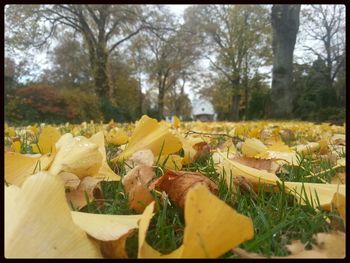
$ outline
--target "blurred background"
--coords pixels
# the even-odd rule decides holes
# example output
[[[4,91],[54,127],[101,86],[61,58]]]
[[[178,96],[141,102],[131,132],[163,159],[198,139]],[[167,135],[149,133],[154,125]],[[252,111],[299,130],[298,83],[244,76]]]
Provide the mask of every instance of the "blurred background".
[[[90,120],[107,122],[113,119],[119,122],[128,122],[137,120],[144,114],[160,119],[171,120],[175,115],[184,120],[217,120],[292,119],[322,122],[345,122],[345,24],[345,5],[6,5],[5,10],[5,121],[14,124],[26,124],[37,122],[60,123],[64,122],[79,123]]]

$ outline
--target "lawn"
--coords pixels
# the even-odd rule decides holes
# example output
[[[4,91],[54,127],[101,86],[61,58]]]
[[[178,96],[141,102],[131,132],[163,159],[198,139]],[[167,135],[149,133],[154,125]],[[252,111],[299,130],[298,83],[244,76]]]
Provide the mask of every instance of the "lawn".
[[[164,257],[218,257],[222,258],[305,257],[331,258],[345,256],[345,124],[341,126],[294,121],[208,122],[182,122],[176,118],[173,123],[162,122],[143,116],[138,122],[129,124],[111,122],[107,124],[88,122],[77,125],[67,123],[60,125],[35,124],[25,127],[5,126],[5,257],[12,257]],[[53,231],[57,225],[61,231]],[[48,201],[40,200],[47,195]],[[78,239],[81,245],[74,245]]]

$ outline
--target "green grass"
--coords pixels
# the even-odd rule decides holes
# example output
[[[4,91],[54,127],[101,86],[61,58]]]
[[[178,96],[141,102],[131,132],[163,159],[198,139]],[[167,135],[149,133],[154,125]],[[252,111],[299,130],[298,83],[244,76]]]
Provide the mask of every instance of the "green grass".
[[[264,190],[264,186],[260,187],[255,198],[251,193],[237,187],[235,191],[226,184],[223,174],[218,174],[215,170],[214,163],[211,157],[207,156],[181,169],[184,170],[200,172],[215,182],[218,186],[218,197],[239,212],[251,218],[254,226],[254,238],[241,244],[240,247],[250,252],[255,252],[267,256],[284,256],[288,255],[285,245],[294,240],[300,240],[310,247],[313,242],[312,236],[317,233],[330,231],[332,227],[329,221],[339,221],[339,215],[334,212],[328,212],[318,208],[317,204],[300,205],[293,196],[284,192],[284,184],[280,185],[280,191],[270,192]],[[146,240],[153,248],[165,254],[174,250],[182,244],[184,229],[185,225],[183,211],[174,204],[167,198],[161,198],[158,192],[152,192],[156,202],[157,211],[151,221]],[[332,165],[327,161],[316,162],[309,156],[299,155],[299,166],[285,166],[285,172],[278,175],[282,181],[288,181],[318,183],[329,182],[336,172],[331,169]],[[97,207],[95,200],[79,211],[93,213],[124,215],[137,214],[128,207],[128,197],[124,190],[122,183],[118,182],[102,182],[101,185],[104,198],[104,207]],[[106,149],[108,163],[115,172],[123,177],[126,173],[125,164],[115,165],[109,161],[119,151],[119,147],[107,144]],[[137,257],[137,249],[138,245],[137,230],[134,235],[127,239],[126,246],[129,257],[133,258]],[[21,153],[31,153],[31,147],[27,142],[27,138],[21,138],[22,145]],[[159,163],[156,171],[157,177],[161,176],[164,170],[163,163]],[[221,256],[223,258],[238,258],[230,251]],[[317,176],[310,176],[311,173],[317,173],[327,171]],[[345,157],[345,153],[341,152],[339,157]]]
[[[223,176],[216,173],[212,157],[182,168],[191,171],[199,171],[218,184],[218,197],[240,213],[252,218],[254,227],[254,239],[244,242],[240,247],[250,252],[255,252],[267,256],[284,256],[288,255],[285,245],[294,240],[300,240],[310,247],[313,242],[312,236],[317,233],[330,231],[332,226],[326,221],[340,218],[335,212],[329,212],[318,209],[317,204],[300,205],[293,196],[285,192],[283,184],[279,186],[280,191],[274,192],[269,192],[261,185],[255,198],[248,192],[237,187],[236,191],[229,187],[225,181]],[[152,247],[165,254],[169,253],[179,247],[182,243],[184,227],[185,225],[183,211],[174,204],[167,198],[161,198],[159,193],[153,192],[156,203],[157,211],[151,221],[146,240]],[[102,189],[106,199],[105,206],[101,209],[96,208],[93,202],[82,211],[107,214],[134,214],[135,212],[129,209],[127,203],[127,196],[124,192],[121,182],[103,182]],[[282,176],[282,180],[288,179],[301,180],[308,174],[308,170],[289,167],[291,174]],[[126,245],[129,257],[137,257],[137,234],[128,239]],[[231,252],[227,252],[221,258],[238,258]],[[311,169],[311,160],[305,159],[304,168]],[[313,182],[314,179],[303,180]]]

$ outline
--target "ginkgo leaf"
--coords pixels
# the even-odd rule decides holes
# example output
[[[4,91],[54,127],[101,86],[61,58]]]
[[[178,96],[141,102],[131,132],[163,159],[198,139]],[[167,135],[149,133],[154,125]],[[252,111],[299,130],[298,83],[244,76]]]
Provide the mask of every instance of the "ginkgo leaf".
[[[27,179],[21,188],[15,186],[5,187],[5,257],[12,258],[101,258],[101,254],[97,245],[87,237],[86,233],[77,227],[72,220],[71,213],[65,198],[64,186],[62,180],[58,177],[45,172],[41,172]]]
[[[157,179],[154,183],[156,189],[161,191],[165,191],[173,202],[177,204],[179,207],[183,208],[185,203],[187,193],[194,187],[198,184],[206,186],[209,190],[215,194],[218,192],[218,186],[212,181],[207,177],[197,172],[181,171],[177,171],[167,170],[164,175]]]
[[[72,173],[76,175],[80,178],[87,176],[92,176],[97,174],[102,166],[103,156],[100,150],[98,145],[90,141],[82,136],[73,137],[71,133],[65,133],[59,140],[56,144],[57,152],[54,160],[49,169],[50,173],[55,175],[61,172],[68,172]]]
[[[90,202],[94,201],[95,199],[99,199],[97,203],[96,201],[98,207],[102,205],[100,200],[103,199],[102,190],[100,184],[101,179],[99,179],[95,177],[90,176],[86,176],[79,182],[79,186],[75,189],[72,189],[67,192],[66,191],[66,196],[68,203],[72,204],[72,206],[76,209],[80,209],[85,206]],[[65,187],[68,188],[66,184],[65,183]]]
[[[148,227],[153,216],[154,202],[149,205],[145,210],[139,223],[139,247],[138,254],[139,258],[214,258],[218,257],[226,252],[231,248],[236,246],[245,241],[254,237],[253,224],[251,219],[238,213],[210,192],[205,186],[197,185],[187,194],[185,206],[185,226],[183,243],[179,248],[168,254],[164,255],[152,248],[146,241],[146,236]]]
[[[19,141],[14,141],[11,146],[11,147],[14,152],[18,152],[19,154],[21,147],[21,142]]]
[[[189,137],[185,138],[181,135],[178,133],[177,135],[180,140],[181,140],[182,146],[184,152],[184,156],[182,162],[183,165],[185,165],[189,164],[193,162],[195,157],[197,153],[197,150],[193,146],[197,144],[203,142],[203,139],[198,137]]]
[[[71,211],[73,222],[89,235],[97,240],[104,241],[113,241],[118,239],[129,232],[130,230],[138,228],[138,222],[142,215],[113,215],[95,214]]]
[[[255,138],[250,139],[249,137],[248,139],[246,139],[242,145],[242,152],[245,156],[249,157],[253,157],[259,154],[263,153],[268,149],[266,145],[265,145],[259,140]]]
[[[218,149],[218,153],[222,159],[221,163],[216,164],[216,170],[219,172],[225,171],[225,177],[227,184],[231,184],[231,177],[243,176],[249,181],[256,187],[260,184],[266,184],[277,185],[277,182],[280,182],[279,178],[274,174],[263,170],[259,170],[242,164],[236,161],[230,160]]]
[[[155,158],[152,151],[150,150],[142,150],[135,152],[130,158],[130,160],[134,162],[135,165],[144,164],[142,165],[152,166],[154,162]]]
[[[149,185],[150,181],[155,177],[155,173],[152,167],[145,165],[138,165],[128,172],[127,175],[123,177],[122,181],[125,191],[128,195],[129,205],[130,208],[138,212],[142,213],[146,206],[154,200],[150,192]]]
[[[198,185],[189,192],[186,199],[185,208],[185,221],[186,225],[184,230],[183,249],[181,257],[186,258],[215,258],[220,256],[232,248],[247,240],[252,239],[254,235],[253,224],[251,219],[238,213],[224,202],[214,195],[204,186]]]
[[[310,154],[320,149],[320,147],[319,143],[315,142],[310,142],[310,143],[303,145],[298,145],[292,148],[296,149],[294,150],[297,152],[305,154]]]
[[[345,195],[342,194],[338,192],[334,193],[331,203],[331,210],[336,209],[343,220],[345,222],[346,222],[345,218],[346,214],[345,210],[346,208],[346,202]]]
[[[90,136],[89,141],[98,145],[98,149],[99,151],[102,155],[102,164],[100,168],[95,176],[102,178],[104,180],[114,181],[118,181],[120,180],[120,176],[114,173],[114,172],[110,167],[107,162],[106,157],[106,153],[104,137],[103,133],[102,131],[95,134],[91,137]]]
[[[178,155],[173,154],[168,156],[164,155],[160,156],[159,159],[157,158],[154,159],[159,161],[157,163],[164,166],[164,168],[172,170],[181,170],[183,158]]]
[[[244,165],[260,170],[265,170],[271,173],[276,173],[276,171],[280,168],[280,164],[279,166],[276,161],[270,159],[268,160],[255,158],[249,157],[236,157],[230,160],[236,161]]]
[[[338,166],[339,165],[341,167],[346,167],[346,159],[344,158],[340,158],[342,159],[338,159],[336,162]]]
[[[286,257],[278,257],[281,258],[345,258],[345,234],[341,232],[337,231],[338,232],[324,233],[319,233],[315,235],[316,243],[311,250],[306,250],[304,245],[299,241],[295,241],[291,244],[286,246],[291,253],[291,255]]]
[[[161,123],[158,123],[157,120],[147,117],[149,116],[144,115],[137,123],[133,133],[125,149],[122,153],[111,161],[121,161],[128,158],[135,152],[139,150],[143,150],[148,149],[152,151],[155,156],[157,156],[160,154],[165,155],[177,152],[181,149],[182,145],[179,139],[174,135],[170,132],[169,127]]]
[[[284,182],[285,188],[286,186],[286,191],[294,195],[303,205],[306,201],[306,197],[310,203],[313,203],[316,207],[318,204],[325,209],[330,210],[330,206],[333,197],[335,193],[339,193],[345,196],[345,185],[326,184],[314,183],[290,182]]]
[[[54,154],[41,156],[42,157],[32,157],[18,153],[10,152],[5,152],[5,178],[6,182],[19,186],[30,176],[38,172],[47,170],[52,161],[54,157]]]
[[[277,143],[273,144],[269,146],[268,147],[268,151],[277,152],[275,151],[280,152],[293,152],[291,148],[287,145],[283,143]]]
[[[298,158],[296,152],[292,151],[293,152],[289,152],[275,151],[268,150],[263,153],[256,155],[255,158],[266,159],[272,159],[276,160],[279,164],[282,164],[287,163],[291,165],[297,165],[298,163]]]
[[[33,152],[38,153],[44,154],[52,152],[55,152],[55,145],[61,136],[60,132],[55,128],[50,126],[47,126],[42,130],[37,144],[33,144],[32,147]]]
[[[106,136],[106,141],[113,144],[120,145],[126,144],[128,142],[129,138],[125,132],[121,129],[115,128],[113,129],[111,129]]]
[[[174,116],[173,119],[173,125],[176,129],[177,128],[179,127],[181,123],[180,119],[176,116]]]

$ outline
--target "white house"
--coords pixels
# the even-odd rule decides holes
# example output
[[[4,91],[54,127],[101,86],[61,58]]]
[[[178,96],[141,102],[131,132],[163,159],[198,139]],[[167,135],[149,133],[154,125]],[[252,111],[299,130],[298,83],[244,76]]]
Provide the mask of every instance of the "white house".
[[[194,100],[192,110],[192,116],[193,120],[208,121],[215,121],[217,116],[217,115],[214,110],[214,108],[211,102],[205,99],[201,99]]]

